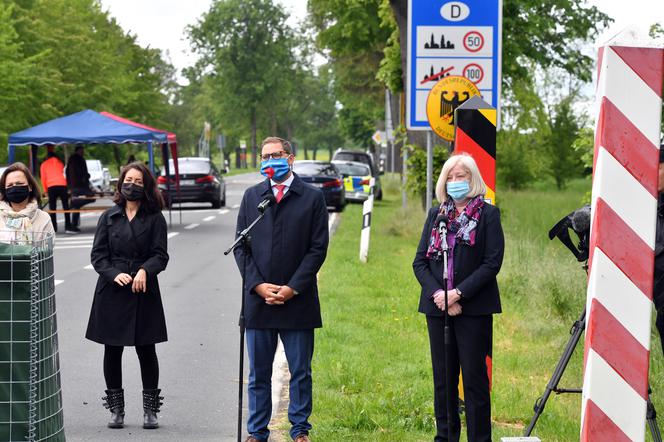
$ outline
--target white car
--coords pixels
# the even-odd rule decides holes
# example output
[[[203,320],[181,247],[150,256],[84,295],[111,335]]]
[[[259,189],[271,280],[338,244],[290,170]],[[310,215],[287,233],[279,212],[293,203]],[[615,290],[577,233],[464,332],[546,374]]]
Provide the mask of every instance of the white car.
[[[86,163],[89,175],[90,175],[90,183],[93,188],[97,191],[106,192],[111,190],[110,181],[111,181],[111,177],[109,169],[104,167],[103,166],[100,160],[90,159],[86,159]]]

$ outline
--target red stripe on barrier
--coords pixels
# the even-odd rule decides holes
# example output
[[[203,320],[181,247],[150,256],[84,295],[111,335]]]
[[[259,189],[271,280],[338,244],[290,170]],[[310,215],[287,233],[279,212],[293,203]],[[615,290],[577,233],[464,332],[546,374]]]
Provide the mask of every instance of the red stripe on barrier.
[[[653,197],[657,198],[658,194],[657,186],[659,155],[658,147],[649,140],[643,134],[607,97],[603,97],[597,127],[597,132],[595,146],[595,160],[597,156],[597,150],[601,145],[642,184]]]
[[[600,47],[598,51],[597,75],[597,78],[595,86],[596,86],[595,90],[596,92],[598,88],[600,83],[601,74],[601,70],[603,59],[604,51],[604,47]]]
[[[591,348],[606,361],[643,399],[647,400],[648,381],[647,376],[649,364],[649,352],[597,299],[593,299],[586,332],[590,337]]]
[[[594,248],[599,247],[608,257],[643,293],[648,299],[652,299],[654,263],[654,250],[643,241],[611,208],[603,199],[598,198],[596,205],[591,231],[589,264],[592,271]]]
[[[456,131],[455,148],[455,153],[461,152],[465,152],[471,155],[476,162],[485,183],[491,190],[495,191],[496,187],[495,168],[495,159],[490,155],[466,133],[458,127]]]
[[[586,403],[584,416],[583,427],[581,433],[581,442],[595,442],[599,441],[622,442],[631,442],[630,438],[596,405],[590,398]]]
[[[662,98],[662,72],[664,69],[664,49],[634,47],[612,46],[611,48],[659,97]]]

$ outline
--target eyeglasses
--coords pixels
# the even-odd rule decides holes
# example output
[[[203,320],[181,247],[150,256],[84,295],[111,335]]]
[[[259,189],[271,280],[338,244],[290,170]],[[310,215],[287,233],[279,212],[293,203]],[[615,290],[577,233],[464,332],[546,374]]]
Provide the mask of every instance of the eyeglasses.
[[[265,154],[261,155],[261,159],[266,161],[270,159],[270,158],[275,159],[279,159],[283,157],[285,154],[285,156],[289,156],[290,154],[282,150],[283,151],[279,151],[268,154]]]

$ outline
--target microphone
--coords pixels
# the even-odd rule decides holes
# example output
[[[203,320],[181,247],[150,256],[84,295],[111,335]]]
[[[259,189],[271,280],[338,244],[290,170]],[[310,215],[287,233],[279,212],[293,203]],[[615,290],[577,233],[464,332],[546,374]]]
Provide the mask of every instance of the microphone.
[[[272,194],[268,194],[263,201],[260,202],[257,207],[258,210],[261,214],[264,213],[267,208],[275,204],[276,202],[276,197]]]
[[[583,233],[589,230],[590,228],[591,209],[589,205],[586,205],[576,210],[572,215],[571,220],[572,227],[575,232],[579,234]]]
[[[437,226],[439,234],[441,238],[441,245],[443,250],[446,251],[448,247],[446,236],[447,236],[447,224],[448,220],[447,216],[443,214],[439,214],[435,221],[435,225]]]

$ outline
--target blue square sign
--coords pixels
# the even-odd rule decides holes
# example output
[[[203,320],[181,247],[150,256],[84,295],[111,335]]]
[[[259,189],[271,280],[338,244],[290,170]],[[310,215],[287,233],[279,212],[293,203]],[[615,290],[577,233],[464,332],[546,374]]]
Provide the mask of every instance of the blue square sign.
[[[407,88],[406,121],[409,130],[430,130],[426,110],[427,97],[431,88],[444,76],[453,75],[464,76],[474,83],[480,91],[484,100],[499,110],[501,74],[502,0],[467,0],[459,1],[437,0],[408,0],[408,25]]]

